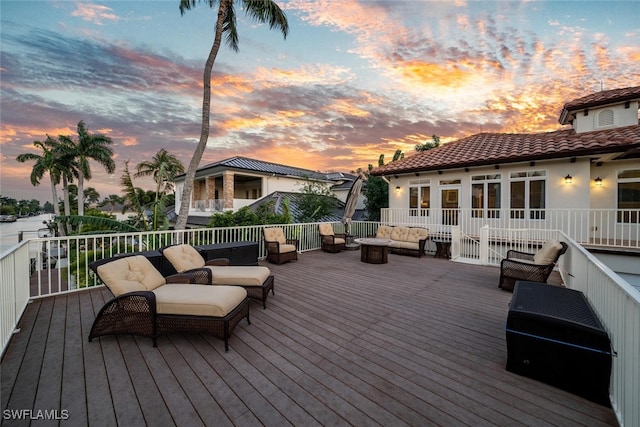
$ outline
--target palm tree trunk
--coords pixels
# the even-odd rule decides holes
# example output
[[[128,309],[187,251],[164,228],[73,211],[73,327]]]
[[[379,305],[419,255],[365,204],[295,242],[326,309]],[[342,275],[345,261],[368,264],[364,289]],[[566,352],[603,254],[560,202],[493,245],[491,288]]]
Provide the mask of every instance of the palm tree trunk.
[[[59,202],[58,201],[57,192],[55,183],[53,179],[51,179],[52,202],[53,204],[54,212],[54,216],[58,217],[60,214]],[[65,235],[63,226],[59,221],[57,224],[58,229],[58,233],[61,237]]]
[[[220,4],[216,26],[215,39],[205,65],[203,80],[203,95],[201,136],[189,165],[185,178],[183,190],[181,198],[181,204],[175,228],[177,230],[184,230],[186,226],[196,172],[207,144],[209,135],[210,117],[211,79],[211,72],[221,44],[223,24],[231,0],[220,0]]]
[[[77,190],[78,189],[77,199],[78,203],[78,215],[80,216],[84,216],[84,177],[82,171],[79,171]]]

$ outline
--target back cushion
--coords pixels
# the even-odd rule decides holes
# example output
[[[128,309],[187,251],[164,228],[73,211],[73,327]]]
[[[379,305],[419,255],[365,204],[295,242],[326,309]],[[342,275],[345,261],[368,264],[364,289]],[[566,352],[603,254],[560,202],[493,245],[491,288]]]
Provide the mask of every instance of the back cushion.
[[[379,226],[377,230],[376,235],[377,238],[390,239],[393,228],[393,227],[383,225]]]
[[[401,241],[407,241],[408,231],[409,233],[409,228],[407,227],[394,227],[392,232],[391,234],[391,238],[392,240]]]
[[[168,259],[176,270],[178,273],[197,268],[203,268],[205,265],[205,261],[195,248],[189,245],[182,244],[180,245],[171,246],[162,250],[163,255]]]
[[[556,240],[548,240],[542,247],[538,252],[534,255],[533,260],[535,264],[540,264],[544,265],[554,263],[558,257],[558,253],[563,249],[562,245]]]
[[[285,238],[283,230],[280,228],[264,228],[263,231],[265,239],[265,240],[270,241],[277,241],[282,244],[286,244],[286,238]]]
[[[427,239],[428,235],[428,230],[424,228],[410,228],[408,232],[407,239],[408,242],[417,243],[421,240]]]
[[[120,258],[102,265],[97,268],[97,272],[100,278],[116,297],[126,293],[136,291],[151,291],[165,284],[165,279],[161,274],[151,263],[147,258],[141,255]]]
[[[332,225],[328,223],[323,223],[319,224],[319,233],[323,235],[334,235],[334,233]]]

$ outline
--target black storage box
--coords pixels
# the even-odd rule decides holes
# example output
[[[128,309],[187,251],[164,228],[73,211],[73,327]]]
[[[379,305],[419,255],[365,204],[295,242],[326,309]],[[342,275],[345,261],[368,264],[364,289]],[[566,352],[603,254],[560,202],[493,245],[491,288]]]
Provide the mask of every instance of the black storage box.
[[[609,390],[611,367],[611,344],[607,333],[583,293],[579,291],[537,282],[517,281],[507,318],[506,335],[508,356],[506,370],[532,378],[563,389],[592,401],[610,407]]]

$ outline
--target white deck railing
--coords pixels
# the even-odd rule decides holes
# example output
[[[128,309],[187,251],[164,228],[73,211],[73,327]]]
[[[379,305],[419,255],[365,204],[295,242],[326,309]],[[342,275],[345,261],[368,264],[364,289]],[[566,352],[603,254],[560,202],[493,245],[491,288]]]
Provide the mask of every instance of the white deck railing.
[[[611,396],[614,409],[621,425],[630,426],[640,424],[640,293],[633,288],[586,250],[567,233],[551,229],[533,228],[505,228],[478,227],[476,235],[466,233],[462,226],[429,224],[430,233],[452,238],[452,255],[454,259],[486,264],[497,264],[508,249],[527,251],[551,237],[560,238],[569,244],[569,251],[559,259],[559,268],[566,286],[585,293],[609,332],[614,350],[617,354],[613,361]],[[262,226],[238,227],[131,233],[34,239],[18,244],[0,256],[0,336],[3,354],[30,298],[60,293],[77,291],[83,287],[96,285],[95,278],[90,274],[88,265],[94,260],[118,254],[151,250],[181,242],[197,245],[242,241],[259,242],[259,257],[266,255],[262,237]],[[318,223],[275,225],[284,228],[287,237],[299,239],[301,252],[320,249]],[[375,233],[379,222],[353,222],[351,232],[361,238]],[[343,232],[342,224],[334,223],[335,232]]]
[[[479,238],[481,228],[487,226],[493,229],[525,230],[532,235],[538,231],[543,235],[546,230],[561,230],[581,245],[629,248],[640,248],[640,210],[570,209],[519,210],[500,209],[482,212],[472,209],[396,209],[386,208],[381,210],[381,222],[385,224],[428,227],[433,234],[433,226],[440,229],[459,225],[463,233],[469,236]]]
[[[640,426],[640,293],[575,241],[564,233],[560,232],[569,246],[568,250],[559,260],[558,264],[566,287],[584,292],[608,332],[616,355],[613,359],[610,394],[613,408],[621,426]]]

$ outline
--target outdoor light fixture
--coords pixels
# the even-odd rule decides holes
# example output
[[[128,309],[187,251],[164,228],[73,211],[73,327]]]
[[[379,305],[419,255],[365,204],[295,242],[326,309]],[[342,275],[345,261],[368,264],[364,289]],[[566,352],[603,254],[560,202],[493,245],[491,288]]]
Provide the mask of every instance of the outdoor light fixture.
[[[397,193],[400,192],[401,188],[400,186],[396,186],[395,190]]]
[[[572,182],[572,176],[569,174],[567,174],[564,179],[565,180],[565,184],[571,184]]]
[[[602,178],[601,178],[598,176],[594,181],[596,186],[601,186],[602,184]]]

